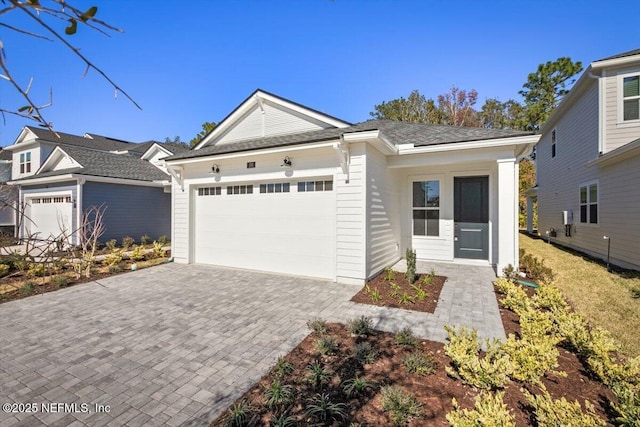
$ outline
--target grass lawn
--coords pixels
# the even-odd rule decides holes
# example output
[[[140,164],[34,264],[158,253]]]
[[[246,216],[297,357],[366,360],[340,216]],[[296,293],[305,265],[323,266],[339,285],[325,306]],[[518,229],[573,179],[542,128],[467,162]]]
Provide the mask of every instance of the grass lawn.
[[[622,353],[631,357],[640,355],[640,298],[634,298],[631,289],[640,289],[640,273],[609,273],[604,265],[574,252],[551,245],[542,240],[520,234],[520,248],[539,258],[543,258],[547,266],[551,267],[556,276],[555,285],[560,288],[576,310],[586,316],[593,325],[601,327],[609,331],[622,346]]]

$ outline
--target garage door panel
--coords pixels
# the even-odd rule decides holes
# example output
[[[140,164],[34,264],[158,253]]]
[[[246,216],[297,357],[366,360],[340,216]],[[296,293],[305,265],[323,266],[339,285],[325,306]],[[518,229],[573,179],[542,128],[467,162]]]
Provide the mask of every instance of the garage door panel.
[[[335,196],[333,192],[318,193],[312,194],[298,194],[294,193],[239,195],[195,196],[195,262],[318,277],[333,278],[335,265],[334,221],[335,207]]]
[[[29,219],[25,219],[25,227],[28,234],[37,234],[36,238],[41,239],[56,238],[60,237],[63,232],[69,236],[72,234],[72,204],[69,202],[52,202],[42,203],[42,197],[37,199],[28,201],[30,206],[29,211]]]

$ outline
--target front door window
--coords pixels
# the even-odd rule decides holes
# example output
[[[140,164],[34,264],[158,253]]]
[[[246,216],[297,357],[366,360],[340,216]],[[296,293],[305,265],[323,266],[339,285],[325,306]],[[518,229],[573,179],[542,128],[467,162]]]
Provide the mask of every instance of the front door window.
[[[413,236],[434,236],[436,237],[440,235],[440,181],[435,180],[429,181],[414,181],[412,189],[413,195]]]

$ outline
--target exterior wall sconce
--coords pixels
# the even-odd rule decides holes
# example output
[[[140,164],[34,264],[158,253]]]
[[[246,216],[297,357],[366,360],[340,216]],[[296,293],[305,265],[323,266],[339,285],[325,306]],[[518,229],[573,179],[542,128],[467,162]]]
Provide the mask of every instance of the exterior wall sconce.
[[[289,156],[285,156],[284,160],[283,158],[283,164],[282,162],[281,167],[286,168],[291,168],[292,166],[292,161]]]
[[[220,173],[220,169],[218,165],[216,164],[214,164],[211,169],[211,174],[218,174]]]

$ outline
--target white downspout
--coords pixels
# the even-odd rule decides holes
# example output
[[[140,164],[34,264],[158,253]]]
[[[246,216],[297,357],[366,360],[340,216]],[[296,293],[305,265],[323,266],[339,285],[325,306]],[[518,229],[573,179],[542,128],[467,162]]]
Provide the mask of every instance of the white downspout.
[[[82,223],[83,203],[83,186],[85,182],[85,178],[77,178],[76,199],[76,226],[73,232],[72,243],[76,244],[80,244],[79,237],[79,229]]]

